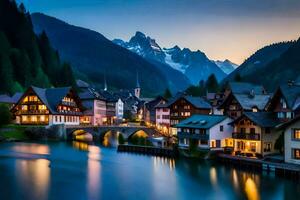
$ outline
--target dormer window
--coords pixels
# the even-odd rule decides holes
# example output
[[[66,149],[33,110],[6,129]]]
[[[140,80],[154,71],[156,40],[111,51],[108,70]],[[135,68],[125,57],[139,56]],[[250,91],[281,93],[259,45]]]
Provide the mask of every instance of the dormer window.
[[[287,106],[286,102],[282,97],[280,101],[282,108],[286,109],[284,108],[287,108]]]
[[[252,112],[258,112],[258,109],[255,107],[253,107],[252,110]]]

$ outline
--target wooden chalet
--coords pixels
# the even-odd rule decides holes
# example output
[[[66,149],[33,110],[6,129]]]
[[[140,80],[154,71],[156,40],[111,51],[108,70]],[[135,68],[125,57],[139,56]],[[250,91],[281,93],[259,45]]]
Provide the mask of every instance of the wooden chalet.
[[[70,87],[52,88],[47,88],[47,89],[31,86],[20,98],[12,109],[12,111],[16,118],[16,124],[29,125],[51,125],[55,124],[76,125],[80,125],[80,116],[82,115],[83,107],[80,99],[77,95],[75,91]]]

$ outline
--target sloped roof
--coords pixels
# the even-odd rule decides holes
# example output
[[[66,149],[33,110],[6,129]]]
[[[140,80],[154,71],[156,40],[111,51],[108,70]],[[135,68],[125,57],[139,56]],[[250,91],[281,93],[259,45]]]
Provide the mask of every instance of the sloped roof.
[[[76,83],[79,88],[88,88],[89,86],[90,85],[86,82],[81,80],[76,80]]]
[[[41,100],[43,102],[44,102],[51,112],[52,113],[56,113],[57,111],[56,107],[61,101],[68,93],[71,89],[71,87],[52,88],[49,88],[45,89],[32,86],[32,88],[37,95]]]
[[[12,97],[11,96],[13,103],[17,103],[24,93],[20,92],[15,93]]]
[[[151,101],[150,101],[146,103],[145,104],[146,108],[149,110],[151,110],[155,109],[156,106],[159,105],[160,102],[162,101],[166,101],[166,99],[161,96],[159,96],[157,97]]]
[[[260,85],[256,85],[251,83],[243,82],[229,82],[229,88],[231,89],[232,93],[237,94],[249,94],[253,91],[256,94],[264,94],[264,87]]]
[[[248,118],[250,120],[256,124],[262,127],[268,128],[267,127],[271,128],[276,126],[280,124],[281,123],[279,119],[277,117],[275,113],[269,112],[244,112],[244,114],[238,118],[234,120],[234,121],[230,123],[233,124],[238,121],[242,119],[244,117]]]
[[[194,97],[185,95],[181,93],[182,94],[179,94],[173,98],[168,102],[167,107],[171,106],[174,103],[181,98],[183,98],[197,108],[204,109],[211,109],[212,107],[209,102],[208,102],[204,99],[200,97]]]
[[[11,97],[7,95],[0,95],[0,103],[13,103],[13,101]]]
[[[288,107],[292,109],[294,108],[295,104],[296,103],[298,98],[300,98],[300,86],[296,85],[281,85],[279,88],[282,94],[286,100],[287,102]]]
[[[253,107],[257,107],[259,110],[263,110],[268,102],[270,98],[270,95],[255,95],[253,96],[245,94],[233,94],[237,101],[239,102],[243,109],[247,110],[251,110]]]
[[[177,123],[176,127],[181,128],[186,128],[184,127],[191,128],[195,128],[208,129],[212,127],[226,119],[227,117],[223,115],[194,115],[182,121],[178,124]]]

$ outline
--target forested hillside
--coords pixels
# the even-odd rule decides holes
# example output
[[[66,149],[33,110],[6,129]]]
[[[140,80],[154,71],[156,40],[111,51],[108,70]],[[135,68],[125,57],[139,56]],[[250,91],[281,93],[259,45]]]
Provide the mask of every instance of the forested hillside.
[[[0,78],[1,82],[0,87],[0,93],[7,93],[12,94],[18,91],[22,91],[26,88],[31,85],[42,87],[58,86],[75,85],[75,81],[73,75],[70,65],[61,61],[58,52],[53,49],[45,32],[43,32],[38,36],[34,34],[30,14],[26,10],[23,4],[17,5],[15,1],[7,0],[1,0],[0,3]]]

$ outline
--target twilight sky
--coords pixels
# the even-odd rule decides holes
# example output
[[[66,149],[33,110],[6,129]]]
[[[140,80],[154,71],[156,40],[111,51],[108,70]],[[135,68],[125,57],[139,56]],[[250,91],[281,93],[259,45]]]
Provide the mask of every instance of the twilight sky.
[[[109,39],[119,38],[127,40],[138,30],[143,32],[156,40],[163,47],[171,47],[177,44],[181,47],[187,47],[193,50],[200,50],[206,53],[209,58],[222,60],[227,58],[236,63],[240,64],[248,57],[258,49],[268,44],[281,41],[294,40],[300,38],[300,0],[18,0],[24,3],[27,9],[31,12],[41,12],[61,19],[71,24],[91,29],[100,32]]]

